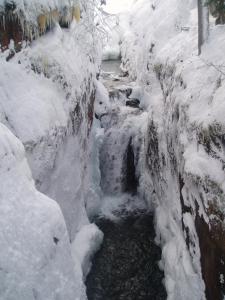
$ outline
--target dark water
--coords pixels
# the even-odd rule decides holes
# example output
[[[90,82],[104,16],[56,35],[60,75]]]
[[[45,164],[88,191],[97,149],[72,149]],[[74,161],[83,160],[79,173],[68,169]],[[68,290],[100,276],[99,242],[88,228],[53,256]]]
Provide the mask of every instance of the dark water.
[[[93,262],[93,266],[86,280],[88,300],[157,300],[166,299],[166,293],[162,282],[164,275],[157,265],[161,257],[161,250],[154,242],[154,235],[155,237],[152,215],[139,215],[124,216],[122,220],[116,223],[106,219],[99,219],[95,222],[104,233],[104,240],[101,249],[95,256]]]
[[[109,72],[114,73],[118,75],[121,73],[120,67],[121,61],[119,60],[109,60],[105,61],[102,61],[102,63],[101,67],[103,72]]]

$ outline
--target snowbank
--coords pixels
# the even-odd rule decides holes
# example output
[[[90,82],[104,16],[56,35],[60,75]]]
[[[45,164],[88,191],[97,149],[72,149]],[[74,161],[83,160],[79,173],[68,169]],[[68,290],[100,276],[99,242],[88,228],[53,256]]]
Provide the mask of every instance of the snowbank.
[[[90,225],[83,226],[79,232],[78,232],[72,245],[72,253],[74,261],[79,263],[81,267],[84,281],[89,272],[91,268],[92,263],[91,262],[92,259],[94,254],[98,251],[103,240],[103,234],[98,228],[95,224],[88,224]]]
[[[75,288],[75,280],[68,236],[64,220],[61,212],[56,202],[43,195],[36,190],[26,158],[23,146],[19,140],[4,126],[0,124],[0,176],[2,186],[0,196],[0,242],[1,246],[0,251],[0,276],[1,280],[0,291],[1,299],[8,299],[13,300],[24,299],[53,299],[57,296],[58,299],[74,299],[79,293]]]

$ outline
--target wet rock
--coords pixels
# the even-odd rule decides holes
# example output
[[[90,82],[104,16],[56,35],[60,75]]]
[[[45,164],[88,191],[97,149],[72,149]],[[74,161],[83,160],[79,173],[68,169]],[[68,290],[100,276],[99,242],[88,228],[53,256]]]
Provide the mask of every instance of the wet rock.
[[[201,250],[201,263],[203,279],[204,279],[206,287],[206,296],[207,300],[213,300],[215,299],[220,300],[224,300],[225,290],[225,284],[224,280],[225,276],[225,237],[225,232],[223,222],[218,218],[219,214],[214,212],[214,208],[210,206],[211,213],[218,215],[215,217],[213,223],[211,220],[210,226],[205,222],[203,217],[198,214],[197,213],[195,221],[196,229],[198,234],[200,250]]]
[[[135,108],[139,108],[140,102],[139,100],[134,98],[134,99],[127,100],[126,102],[126,106],[134,107]]]
[[[132,88],[130,87],[126,87],[126,86],[122,88],[120,86],[119,91],[123,94],[128,98],[132,93]]]

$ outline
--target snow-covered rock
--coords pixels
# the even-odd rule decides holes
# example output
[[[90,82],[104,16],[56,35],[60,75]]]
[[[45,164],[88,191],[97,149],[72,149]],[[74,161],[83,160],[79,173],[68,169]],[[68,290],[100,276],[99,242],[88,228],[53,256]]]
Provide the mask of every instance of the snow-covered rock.
[[[8,300],[55,299],[73,299],[80,294],[76,289],[72,258],[70,248],[68,235],[63,216],[59,207],[54,201],[37,191],[27,162],[23,145],[4,125],[0,125],[0,176],[1,180],[0,203],[0,285],[0,299]]]
[[[0,150],[0,180],[4,186],[0,193],[1,217],[0,242],[1,246],[0,271],[0,299],[18,300],[33,299],[86,299],[82,268],[80,260],[72,261],[71,244],[82,227],[89,224],[86,209],[86,202],[89,194],[89,203],[94,202],[94,197],[99,198],[98,191],[94,189],[90,181],[92,168],[87,165],[90,156],[93,139],[89,139],[92,126],[95,95],[95,80],[99,57],[98,39],[93,22],[93,3],[89,1],[79,1],[83,8],[83,18],[79,24],[74,21],[68,29],[62,29],[57,23],[54,29],[29,44],[21,44],[21,52],[15,53],[13,42],[11,49],[0,53]],[[55,5],[63,5],[66,1],[30,1],[29,5],[34,5],[30,13],[39,13],[36,5],[46,4],[51,11]],[[85,248],[91,253],[90,244],[86,238],[78,247]],[[25,2],[17,1],[17,8]],[[15,56],[8,56],[12,50]],[[25,13],[29,13],[26,6]],[[0,32],[2,24],[0,20]],[[8,30],[7,25],[4,30]]]
[[[91,262],[91,258],[92,260],[94,253],[98,251],[103,240],[103,234],[98,228],[95,224],[89,224],[84,226],[83,226],[79,232],[78,232],[74,241],[72,245],[72,252],[73,258],[75,262],[78,260],[81,267],[84,281],[90,270],[92,264]]]
[[[163,250],[162,265],[165,271],[165,283],[169,299],[222,299],[225,292],[224,284],[219,280],[224,273],[224,214],[225,194],[224,185],[225,181],[224,172],[224,100],[224,58],[220,50],[225,47],[223,34],[224,26],[215,27],[211,23],[208,40],[202,48],[202,55],[198,57],[197,40],[197,9],[195,1],[154,1],[140,0],[135,2],[129,17],[123,20],[124,30],[124,39],[121,47],[122,51],[123,68],[129,72],[131,78],[135,78],[145,91],[143,95],[145,106],[149,113],[149,123],[146,135],[146,167],[141,180],[143,193],[149,203],[155,207],[156,215],[155,221],[157,233],[157,240],[162,246]]]
[[[89,60],[89,55],[96,59],[92,45],[93,37],[87,33],[84,33],[83,25],[74,24],[69,30],[63,31],[59,26],[52,32],[34,42],[31,46],[24,49],[8,62],[4,61],[4,52],[0,61],[1,69],[1,76],[0,100],[1,106],[0,121],[6,125],[24,144],[28,160],[38,189],[60,203],[72,241],[79,226],[88,223],[84,205],[84,199],[81,191],[88,149],[88,137],[92,121],[95,90],[94,79],[96,68],[93,62]]]

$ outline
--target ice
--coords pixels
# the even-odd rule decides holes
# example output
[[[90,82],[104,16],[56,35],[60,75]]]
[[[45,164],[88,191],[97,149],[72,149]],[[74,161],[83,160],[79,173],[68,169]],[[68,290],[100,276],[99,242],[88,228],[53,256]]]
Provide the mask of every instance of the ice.
[[[110,108],[110,104],[109,99],[108,92],[104,85],[100,82],[102,81],[96,81],[96,87],[95,104],[95,112],[100,118],[100,116],[105,114],[108,113],[108,112]]]
[[[17,14],[20,18],[22,14],[22,16],[25,17],[26,21],[31,22],[35,24],[37,24],[37,19],[38,15],[45,13],[51,10],[57,9],[61,11],[66,8],[70,8],[74,5],[77,5],[79,1],[77,0],[39,0],[41,1],[33,0],[28,0],[30,1],[22,0],[14,0],[13,3],[15,4],[16,8],[14,11],[15,16]],[[0,11],[4,11],[4,8],[5,4],[12,4],[12,1],[6,0],[0,0]]]
[[[99,154],[102,144],[104,136],[104,129],[100,127],[100,122],[95,117],[92,127],[89,143],[90,143],[88,159],[88,164],[90,169],[89,176],[86,177],[87,186],[90,188],[86,189],[85,198],[86,199],[85,204],[86,211],[89,219],[93,219],[99,212],[100,208],[102,204],[102,192],[100,184],[101,180],[100,163],[100,159]]]
[[[84,281],[90,270],[92,264],[91,263],[93,256],[99,249],[103,240],[103,234],[98,228],[95,224],[90,224],[83,226],[77,234],[74,241],[72,245],[72,253],[74,261],[79,261],[82,270],[83,278]]]

